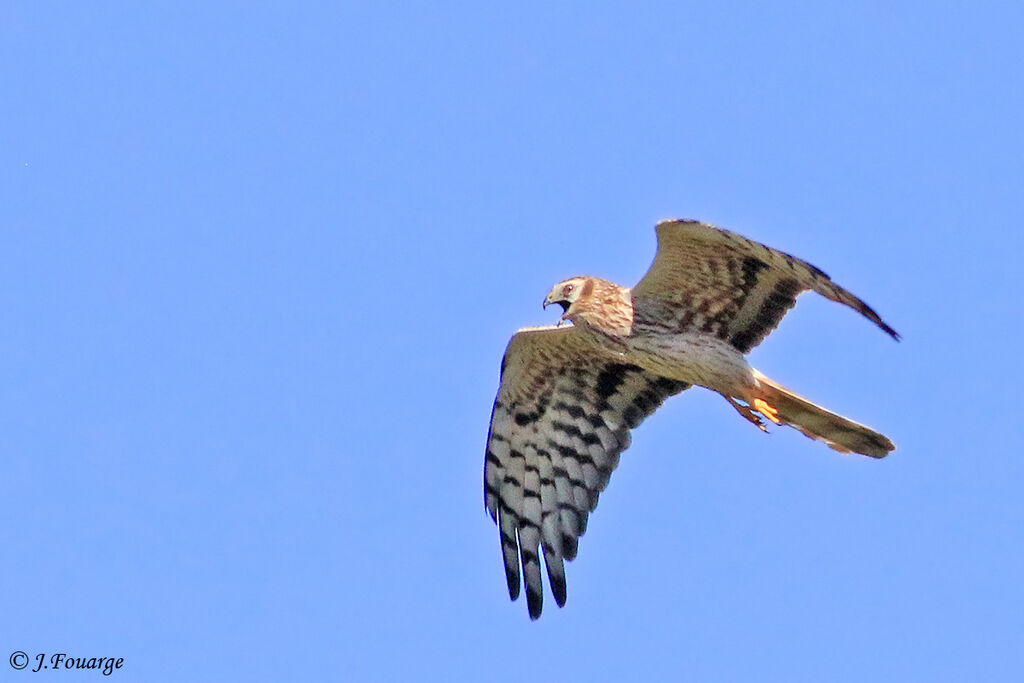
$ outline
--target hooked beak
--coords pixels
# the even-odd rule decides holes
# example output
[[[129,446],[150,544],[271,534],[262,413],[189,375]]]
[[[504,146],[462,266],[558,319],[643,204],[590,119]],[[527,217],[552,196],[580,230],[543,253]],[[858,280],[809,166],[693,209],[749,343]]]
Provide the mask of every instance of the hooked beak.
[[[568,301],[562,300],[556,300],[552,298],[552,294],[548,294],[543,303],[543,307],[545,310],[547,306],[553,304],[557,304],[561,306],[563,310],[563,313],[567,312],[571,305]]]
[[[560,318],[557,324],[560,326],[568,317],[568,311],[571,305],[570,303],[564,300],[554,300],[551,292],[545,297],[543,305],[544,310],[548,305],[557,304],[561,306],[563,311],[563,315]]]

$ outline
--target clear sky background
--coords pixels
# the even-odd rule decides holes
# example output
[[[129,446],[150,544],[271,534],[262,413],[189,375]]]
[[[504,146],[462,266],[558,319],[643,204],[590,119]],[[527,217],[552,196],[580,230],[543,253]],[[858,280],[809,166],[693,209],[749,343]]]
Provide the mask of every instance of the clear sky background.
[[[1021,357],[1024,12],[1018,3],[617,3],[7,2],[0,6],[0,464],[0,679],[29,679],[5,664],[9,652],[125,657],[119,680],[410,680],[1019,681],[1024,674],[1024,466]],[[899,345],[851,311],[807,295],[750,362],[785,385],[891,436],[899,448],[885,461],[839,455],[789,429],[762,435],[713,393],[694,389],[672,400],[637,430],[568,570],[569,603],[530,623],[524,602],[508,602],[496,531],[482,508],[482,456],[502,351],[514,329],[557,319],[539,305],[553,282],[585,272],[632,285],[654,257],[654,222],[664,217],[700,217],[808,259],[868,301],[905,337]]]

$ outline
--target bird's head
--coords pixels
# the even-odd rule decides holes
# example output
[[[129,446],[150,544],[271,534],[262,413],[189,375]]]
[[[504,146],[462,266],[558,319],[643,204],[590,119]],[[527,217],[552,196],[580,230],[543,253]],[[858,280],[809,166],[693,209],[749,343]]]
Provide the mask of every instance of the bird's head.
[[[563,313],[560,322],[570,317],[573,306],[586,291],[593,287],[589,277],[576,277],[558,283],[552,289],[544,300],[544,308],[551,304],[557,304],[562,307]]]

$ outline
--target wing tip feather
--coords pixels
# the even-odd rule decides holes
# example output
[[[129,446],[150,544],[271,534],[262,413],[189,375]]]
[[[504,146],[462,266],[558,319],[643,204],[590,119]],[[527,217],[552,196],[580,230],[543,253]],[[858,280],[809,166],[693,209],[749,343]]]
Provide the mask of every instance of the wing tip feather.
[[[543,605],[543,595],[541,590],[534,589],[529,585],[527,585],[526,593],[527,599],[528,611],[531,621],[535,621],[541,616]]]
[[[565,606],[567,592],[566,585],[565,568],[561,553],[544,543],[543,548],[544,563],[547,570],[548,582],[556,603],[560,609]]]

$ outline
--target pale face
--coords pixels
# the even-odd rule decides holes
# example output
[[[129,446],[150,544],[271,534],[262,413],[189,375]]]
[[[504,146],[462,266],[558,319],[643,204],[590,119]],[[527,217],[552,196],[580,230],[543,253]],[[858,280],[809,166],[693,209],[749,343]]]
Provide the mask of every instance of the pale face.
[[[555,285],[545,299],[544,303],[544,307],[550,304],[559,304],[563,309],[563,313],[567,314],[570,308],[579,298],[586,282],[586,278],[582,277],[576,277],[561,282]]]

